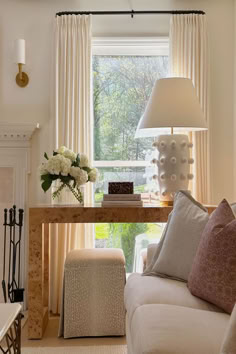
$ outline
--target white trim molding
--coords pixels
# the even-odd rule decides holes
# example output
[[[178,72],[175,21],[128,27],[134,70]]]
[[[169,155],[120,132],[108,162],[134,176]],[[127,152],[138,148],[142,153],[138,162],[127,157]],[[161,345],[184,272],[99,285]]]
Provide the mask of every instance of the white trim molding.
[[[2,121],[1,123],[0,121],[0,147],[30,147],[30,140],[33,134],[36,129],[39,129],[39,125],[38,123],[34,124],[26,123],[11,123]]]
[[[94,37],[92,41],[92,49],[93,55],[146,55],[144,56],[150,55],[154,56],[159,55],[169,55],[169,37]]]

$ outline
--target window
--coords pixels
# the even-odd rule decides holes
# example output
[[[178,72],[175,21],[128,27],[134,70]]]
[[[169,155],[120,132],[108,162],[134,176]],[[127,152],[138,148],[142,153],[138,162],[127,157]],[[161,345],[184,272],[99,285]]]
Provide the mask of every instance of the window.
[[[149,159],[153,138],[135,139],[135,133],[139,120],[142,115],[156,79],[166,77],[168,72],[168,41],[164,39],[95,39],[93,43],[93,95],[94,117],[94,165],[99,169],[100,178],[95,187],[95,202],[102,201],[103,194],[107,192],[109,181],[133,181],[136,194],[144,192],[148,182],[145,173],[148,169]],[[151,239],[161,232],[159,225],[135,224],[103,224],[97,224],[95,228],[96,247],[122,247],[126,255],[127,271],[132,271],[135,257],[135,239],[138,234],[149,234]],[[145,238],[143,243],[145,247]]]

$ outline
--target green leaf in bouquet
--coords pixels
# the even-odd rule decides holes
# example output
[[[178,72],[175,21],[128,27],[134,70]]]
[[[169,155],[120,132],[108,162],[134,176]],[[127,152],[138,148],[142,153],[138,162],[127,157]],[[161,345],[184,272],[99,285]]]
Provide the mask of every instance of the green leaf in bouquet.
[[[42,184],[42,188],[44,191],[45,192],[50,188],[52,183],[52,178],[51,180],[50,175],[45,175],[41,176],[45,178],[42,178],[43,182]]]
[[[54,151],[53,152],[53,156],[59,155],[58,154],[58,153]]]
[[[67,184],[72,180],[71,176],[64,176],[60,175],[60,178],[63,183]]]
[[[80,161],[80,156],[78,153],[75,161],[77,167],[79,167]]]
[[[50,179],[51,177],[52,181],[59,179],[59,175],[54,175],[50,174]]]
[[[44,155],[45,159],[49,160],[47,153],[45,151]]]
[[[45,175],[41,175],[41,180],[43,180],[43,181],[48,179],[49,177],[50,179],[50,174],[43,174]]]
[[[90,173],[92,169],[88,167],[82,167],[82,169],[88,173]]]

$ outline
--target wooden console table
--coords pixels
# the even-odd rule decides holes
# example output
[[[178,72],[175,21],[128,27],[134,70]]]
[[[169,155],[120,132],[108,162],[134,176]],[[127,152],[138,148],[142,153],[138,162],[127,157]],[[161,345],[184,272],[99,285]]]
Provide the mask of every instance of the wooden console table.
[[[41,339],[48,322],[49,315],[48,311],[49,277],[49,224],[53,223],[141,223],[166,222],[172,207],[151,206],[143,207],[106,208],[89,206],[82,207],[68,206],[57,207],[44,206],[40,207],[32,207],[29,211],[29,247],[28,292],[28,335],[29,339]],[[208,207],[209,214],[216,208]]]

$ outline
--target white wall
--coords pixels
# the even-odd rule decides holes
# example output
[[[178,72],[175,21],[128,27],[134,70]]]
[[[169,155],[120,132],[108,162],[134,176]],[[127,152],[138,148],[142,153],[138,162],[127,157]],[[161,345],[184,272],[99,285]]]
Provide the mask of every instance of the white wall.
[[[49,146],[52,135],[50,131],[50,89],[52,73],[51,69],[53,38],[53,21],[56,12],[66,10],[129,10],[129,2],[125,0],[114,1],[108,0],[39,0],[0,0],[0,120],[31,122],[40,122],[41,130],[36,132],[32,140],[32,171],[30,189],[30,203],[45,202],[45,195],[41,192],[37,174],[37,166],[42,159],[44,150],[50,152]],[[211,65],[211,92],[212,142],[211,146],[212,160],[212,178],[213,202],[219,202],[224,196],[231,201],[233,197],[233,150],[234,146],[233,125],[233,71],[234,63],[233,59],[234,47],[234,0],[228,0],[190,0],[133,0],[132,3],[135,10],[176,9],[201,9],[207,12],[210,37]],[[169,26],[169,16],[152,16],[136,16],[132,19],[124,16],[93,16],[93,32],[95,36],[150,36],[167,35]],[[27,63],[24,70],[29,74],[30,82],[26,88],[20,88],[14,83],[17,68],[13,61],[13,41],[18,38],[25,38],[27,45]]]
[[[233,95],[235,98],[236,92],[236,0],[234,0],[234,88]],[[236,155],[236,138],[235,140],[236,134],[236,100],[234,100],[234,125],[233,129],[234,133],[234,158]],[[234,175],[233,173],[234,179],[234,200],[236,200],[236,162],[234,162]]]

